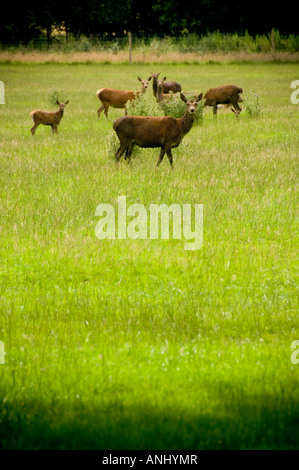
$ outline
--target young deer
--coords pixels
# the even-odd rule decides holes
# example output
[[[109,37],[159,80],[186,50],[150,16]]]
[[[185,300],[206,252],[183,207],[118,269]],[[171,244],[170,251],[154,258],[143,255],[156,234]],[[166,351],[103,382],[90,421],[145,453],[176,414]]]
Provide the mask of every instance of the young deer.
[[[170,100],[173,98],[173,94],[172,93],[168,94],[163,93],[163,85],[166,79],[166,77],[162,78],[164,79],[158,79],[157,82],[157,88],[156,99],[157,103],[159,103],[165,100]]]
[[[56,102],[60,109],[56,112],[48,112],[39,110],[35,110],[30,113],[31,118],[33,119],[34,124],[31,130],[32,135],[34,135],[37,128],[40,124],[47,125],[51,126],[53,134],[58,132],[57,128],[63,116],[65,107],[69,101],[68,99],[65,103],[61,103],[57,100]]]
[[[227,86],[222,86],[214,88],[209,89],[206,93],[204,97],[205,102],[204,106],[213,106],[213,113],[216,118],[217,116],[217,105],[223,105],[227,106],[231,105],[233,106],[232,110],[237,117],[243,109],[237,104],[243,101],[239,95],[239,94],[243,92],[242,88],[240,88],[234,85],[225,85]]]
[[[124,116],[115,121],[113,127],[120,141],[120,146],[115,156],[117,163],[124,152],[126,152],[125,159],[130,161],[132,152],[135,145],[144,148],[161,148],[157,164],[159,166],[166,152],[171,167],[173,167],[172,148],[178,146],[185,135],[191,130],[195,117],[195,113],[198,103],[202,98],[202,93],[193,100],[188,100],[181,92],[180,97],[186,104],[186,110],[183,118],[175,118],[168,116],[159,117],[139,116]]]
[[[116,108],[125,108],[125,115],[127,112],[126,105],[128,101],[133,101],[147,90],[148,86],[148,82],[151,80],[151,76],[146,80],[142,80],[139,76],[138,79],[141,83],[141,90],[137,92],[125,90],[121,90],[108,88],[103,88],[98,90],[96,94],[102,104],[98,110],[98,116],[100,119],[100,115],[103,110],[106,117],[108,120],[108,112],[109,106]]]
[[[163,81],[163,87],[162,91],[165,95],[171,92],[176,93],[181,92],[181,86],[178,82],[174,81],[167,82]],[[161,72],[157,74],[151,72],[151,75],[153,79],[152,88],[153,86],[153,93],[156,99],[157,94],[158,78]]]

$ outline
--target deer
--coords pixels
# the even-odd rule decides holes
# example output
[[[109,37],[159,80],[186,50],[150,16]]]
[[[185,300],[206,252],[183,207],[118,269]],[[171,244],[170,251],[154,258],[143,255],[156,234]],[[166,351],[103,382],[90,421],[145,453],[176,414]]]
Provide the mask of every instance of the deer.
[[[204,96],[204,106],[213,106],[213,113],[214,117],[217,117],[217,108],[219,105],[232,106],[232,111],[237,117],[243,109],[237,104],[243,101],[239,95],[243,92],[242,88],[234,85],[226,85],[218,87],[209,89]]]
[[[175,118],[168,116],[157,117],[149,116],[124,116],[114,121],[113,128],[117,135],[121,145],[114,156],[117,163],[125,151],[125,159],[130,162],[132,152],[135,145],[144,148],[161,148],[156,166],[158,167],[162,161],[166,152],[171,168],[173,168],[172,148],[178,147],[183,138],[191,129],[193,124],[198,103],[202,98],[202,94],[195,96],[193,100],[188,100],[182,92],[179,97],[186,103],[186,109],[183,118]]]
[[[182,89],[180,84],[176,81],[172,81],[166,82],[164,80],[163,85],[163,90],[162,90],[164,94],[168,94],[171,92],[176,93],[181,92]],[[157,74],[151,72],[151,76],[153,79],[152,85],[153,89],[153,93],[156,99],[157,93],[157,86],[158,78],[161,72]]]
[[[162,78],[164,79],[158,79],[157,82],[157,88],[156,99],[157,103],[159,103],[166,100],[170,100],[173,98],[173,94],[167,94],[163,93],[163,85],[166,79],[166,77]]]
[[[139,76],[138,79],[141,83],[141,90],[136,92],[127,90],[121,90],[109,88],[102,88],[97,91],[96,95],[102,103],[98,111],[98,118],[100,118],[100,115],[103,110],[106,117],[108,120],[108,112],[109,106],[116,108],[125,108],[125,115],[127,115],[127,111],[126,106],[129,101],[134,101],[138,97],[145,93],[148,87],[148,82],[152,79],[151,75],[147,80],[142,80]]]
[[[69,103],[69,99],[65,103],[61,103],[57,100],[56,102],[60,109],[56,112],[49,112],[38,110],[31,111],[30,115],[33,120],[34,124],[31,130],[32,135],[34,135],[37,128],[40,124],[47,125],[51,126],[53,135],[54,133],[58,134],[58,130],[57,128],[63,116],[65,106]]]

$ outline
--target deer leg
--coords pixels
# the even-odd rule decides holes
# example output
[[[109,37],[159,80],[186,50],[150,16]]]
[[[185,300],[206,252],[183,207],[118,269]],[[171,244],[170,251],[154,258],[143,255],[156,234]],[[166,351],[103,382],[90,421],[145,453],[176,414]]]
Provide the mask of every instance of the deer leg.
[[[32,135],[36,134],[35,133],[35,129],[36,130],[39,124],[40,123],[35,123],[33,127],[32,126],[31,131]]]
[[[167,156],[170,163],[172,170],[173,168],[173,160],[172,156],[171,147],[167,149],[166,150]]]
[[[242,109],[238,104],[238,98],[235,100],[231,101],[231,103],[234,109],[232,109],[232,110],[236,116],[237,117],[241,111]]]
[[[102,104],[98,110],[97,112],[98,114],[98,118],[100,118],[100,115],[104,108],[104,104]]]
[[[125,156],[125,160],[129,162],[128,163],[131,161],[131,157],[134,147],[135,144],[132,144],[131,146],[127,148]]]
[[[105,107],[104,113],[107,119],[110,120],[108,118],[108,114],[109,104],[108,103],[104,103],[104,109]]]
[[[161,147],[160,153],[158,159],[157,164],[156,166],[158,167],[163,159],[163,158],[165,154],[165,148],[163,147]]]
[[[116,162],[118,162],[120,159],[123,153],[126,151],[128,152],[129,150],[129,146],[127,142],[125,143],[121,143],[121,144],[118,150],[115,155]]]
[[[214,117],[217,117],[217,103],[215,102],[213,106],[213,113]]]

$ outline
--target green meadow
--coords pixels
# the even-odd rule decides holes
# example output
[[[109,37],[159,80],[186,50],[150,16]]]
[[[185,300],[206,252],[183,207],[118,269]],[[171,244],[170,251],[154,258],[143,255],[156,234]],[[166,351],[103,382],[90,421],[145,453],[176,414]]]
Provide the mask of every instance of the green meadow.
[[[0,104],[0,337],[5,353],[0,369],[0,449],[7,449],[197,450],[204,449],[299,449],[299,364],[293,342],[299,340],[298,295],[298,210],[299,104],[291,104],[291,82],[299,78],[297,64],[286,63],[135,64],[35,64],[1,63],[0,78],[5,86],[5,104]],[[95,92],[102,87],[139,90],[137,77],[148,78],[152,70],[181,83],[183,91],[205,92],[210,87],[232,83],[242,87],[248,99],[258,94],[260,114],[250,113],[245,101],[239,119],[229,110],[219,110],[216,122],[210,107],[204,109],[202,122],[193,126],[178,148],[173,149],[174,170],[166,158],[156,169],[159,149],[137,149],[130,165],[123,159],[116,165],[111,147],[113,121],[124,114],[123,110],[109,108],[109,120],[96,114],[100,104]],[[127,206],[137,203],[149,208],[150,204],[203,204],[203,244],[200,250],[184,250],[185,240],[98,239],[94,230],[100,218],[94,214],[99,203],[111,204],[117,210],[118,196],[126,196]],[[56,94],[70,100],[55,136],[49,126],[39,126],[34,137],[30,133],[32,122],[29,112],[35,109],[56,110],[50,99]],[[150,82],[147,99],[154,101]]]

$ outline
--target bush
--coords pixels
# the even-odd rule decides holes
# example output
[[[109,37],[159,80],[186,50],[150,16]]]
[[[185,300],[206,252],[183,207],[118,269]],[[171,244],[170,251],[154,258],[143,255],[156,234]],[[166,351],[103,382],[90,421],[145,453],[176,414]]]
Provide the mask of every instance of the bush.
[[[256,118],[260,116],[262,110],[260,101],[260,97],[256,94],[252,92],[251,92],[247,94],[244,94],[244,98],[245,110],[249,117]]]
[[[109,158],[113,159],[119,147],[119,140],[117,136],[117,135],[113,129],[112,129],[108,132],[107,136],[106,149],[108,158]]]
[[[133,102],[129,102],[127,105],[127,115],[144,116],[161,116],[161,110],[158,105],[152,93],[147,92],[142,94]]]
[[[50,90],[48,93],[48,98],[50,102],[52,105],[56,105],[57,100],[60,102],[65,102],[67,99],[66,91],[64,89],[60,90],[53,89],[55,90]]]

